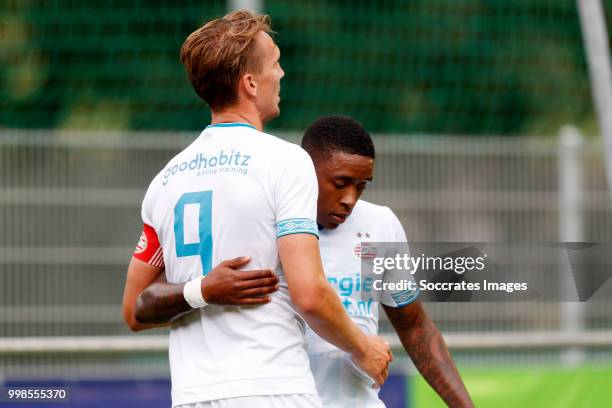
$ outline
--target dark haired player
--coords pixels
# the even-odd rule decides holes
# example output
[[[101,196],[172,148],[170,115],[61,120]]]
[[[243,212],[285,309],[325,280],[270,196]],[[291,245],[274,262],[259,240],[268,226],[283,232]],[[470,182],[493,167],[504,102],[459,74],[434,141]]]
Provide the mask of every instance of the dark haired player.
[[[302,147],[309,153],[315,165],[319,189],[317,220],[320,227],[320,248],[325,272],[329,282],[334,286],[352,320],[366,333],[374,334],[378,332],[378,308],[376,304],[364,299],[358,287],[361,276],[361,246],[362,242],[407,242],[404,230],[394,213],[387,207],[377,205],[358,199],[373,177],[375,151],[371,136],[356,120],[343,116],[329,116],[318,119],[308,127],[302,140]],[[440,333],[425,311],[421,303],[416,300],[418,293],[397,292],[384,294],[380,302],[397,333],[406,351],[424,377],[450,407],[469,407],[473,405]],[[375,390],[351,363],[347,355],[309,330],[305,339],[318,391],[325,407],[384,407]]]
[[[359,199],[367,184],[372,180],[375,152],[371,137],[359,123],[349,117],[329,116],[318,119],[307,129],[301,145],[309,154],[315,164],[319,188],[317,211],[322,259],[328,280],[335,288],[352,320],[366,333],[374,334],[378,333],[378,308],[375,303],[363,302],[355,283],[360,276],[360,259],[355,254],[363,241],[405,242],[406,238],[400,222],[389,208],[372,204]],[[404,347],[423,376],[450,407],[469,407],[473,405],[441,335],[416,298],[417,294],[393,293],[381,302]],[[383,407],[376,390],[371,387],[372,382],[351,364],[348,355],[322,339],[309,329],[306,334],[306,345],[318,391],[325,407]],[[188,305],[181,305],[182,299],[176,285],[160,281],[148,287],[140,296],[136,312],[143,323],[162,323],[177,314],[191,310]],[[215,297],[229,303],[239,304],[241,297],[229,299],[233,295],[231,282],[240,278],[233,269],[225,267],[225,286],[214,284]],[[259,288],[261,296],[269,292],[268,287]]]

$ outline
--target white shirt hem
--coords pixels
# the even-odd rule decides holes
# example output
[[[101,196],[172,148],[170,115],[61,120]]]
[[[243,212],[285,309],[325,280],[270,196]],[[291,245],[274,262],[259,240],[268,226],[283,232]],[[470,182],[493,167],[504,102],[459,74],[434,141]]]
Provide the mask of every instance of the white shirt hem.
[[[172,407],[176,407],[181,405],[223,399],[248,396],[265,395],[304,394],[317,394],[316,388],[311,378],[296,377],[298,378],[263,378],[237,380],[205,385],[198,385],[176,389],[172,388]]]

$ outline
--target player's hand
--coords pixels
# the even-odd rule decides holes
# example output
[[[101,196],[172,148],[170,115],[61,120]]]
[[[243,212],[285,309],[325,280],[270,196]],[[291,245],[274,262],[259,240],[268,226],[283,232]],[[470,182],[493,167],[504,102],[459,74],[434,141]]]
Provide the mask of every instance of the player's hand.
[[[250,270],[240,271],[236,269],[244,266],[250,262],[250,257],[240,257],[222,262],[206,275],[205,279],[203,279],[201,288],[204,299],[207,303],[227,305],[257,305],[269,303],[271,299],[268,295],[278,290],[278,286],[279,278],[270,270]]]
[[[380,337],[372,335],[367,335],[367,346],[364,352],[358,354],[354,354],[351,356],[356,365],[375,381],[374,388],[381,387],[388,375],[388,367],[393,358],[389,345]]]

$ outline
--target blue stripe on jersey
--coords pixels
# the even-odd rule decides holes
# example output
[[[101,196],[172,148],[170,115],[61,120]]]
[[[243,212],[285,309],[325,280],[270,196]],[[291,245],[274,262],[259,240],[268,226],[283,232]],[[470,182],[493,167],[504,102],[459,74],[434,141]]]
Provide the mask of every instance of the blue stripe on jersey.
[[[254,129],[256,129],[256,127],[250,124],[246,123],[218,123],[216,124],[212,124],[207,126],[207,128],[216,127],[248,127]]]
[[[412,291],[408,290],[402,292],[391,294],[392,297],[396,303],[396,307],[402,307],[407,305],[413,302],[418,296],[420,292],[420,288],[417,288],[416,291]]]
[[[313,220],[305,218],[293,218],[291,219],[284,220],[277,223],[277,238],[287,235],[299,233],[307,233],[315,235],[317,238],[319,237],[317,225]]]

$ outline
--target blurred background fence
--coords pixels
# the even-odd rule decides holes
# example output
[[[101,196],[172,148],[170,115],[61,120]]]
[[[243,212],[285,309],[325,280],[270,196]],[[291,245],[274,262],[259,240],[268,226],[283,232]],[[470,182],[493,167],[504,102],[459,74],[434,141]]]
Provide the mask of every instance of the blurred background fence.
[[[285,75],[282,85],[281,115],[267,130],[292,141],[318,116],[335,113],[353,115],[375,135],[377,158],[375,180],[364,198],[391,207],[402,221],[410,241],[608,241],[612,239],[611,197],[605,174],[604,146],[600,139],[577,3],[551,0],[426,0],[373,2],[360,0],[135,1],[0,0],[0,378],[66,377],[168,377],[163,332],[129,335],[121,317],[121,299],[126,267],[140,232],[140,203],[151,177],[209,122],[206,106],[193,93],[177,55],[185,37],[204,21],[220,16],[238,4],[248,3],[271,15]],[[533,367],[564,362],[611,365],[612,303],[515,303],[427,304],[428,309],[448,340],[461,367],[522,365]],[[602,0],[608,27],[612,21],[612,0]],[[394,368],[398,373],[412,370],[403,357]],[[390,328],[384,321],[380,329],[392,338]]]
[[[3,232],[0,238],[0,276],[2,285],[0,337],[82,336],[111,336],[127,334],[120,307],[126,267],[141,228],[140,205],[150,179],[175,154],[196,137],[197,133],[139,133],[0,130],[0,223]],[[601,152],[598,143],[587,143],[577,134],[569,156],[563,154],[562,139],[481,137],[477,138],[433,136],[376,136],[377,154],[375,181],[366,192],[365,199],[390,206],[398,214],[412,242],[475,241],[562,241],[562,220],[575,219],[579,224],[576,236],[564,240],[607,241],[611,239],[611,214]],[[563,303],[516,303],[429,304],[428,308],[445,334],[523,333],[549,331],[563,335]],[[553,347],[548,354],[539,352],[539,360],[532,352],[508,353],[472,350],[465,353],[465,363],[492,362],[538,363],[559,361],[559,348]],[[587,330],[612,329],[611,302],[583,303],[578,327]],[[568,156],[578,161],[579,176],[569,188],[579,205],[564,208],[561,187],[568,184],[561,177]],[[38,362],[16,359],[10,373],[41,373]],[[298,134],[282,134],[286,139],[299,141]],[[382,324],[383,332],[391,334],[389,326]],[[166,363],[161,359],[162,366],[153,371],[161,373]],[[126,370],[121,359],[117,369]]]

